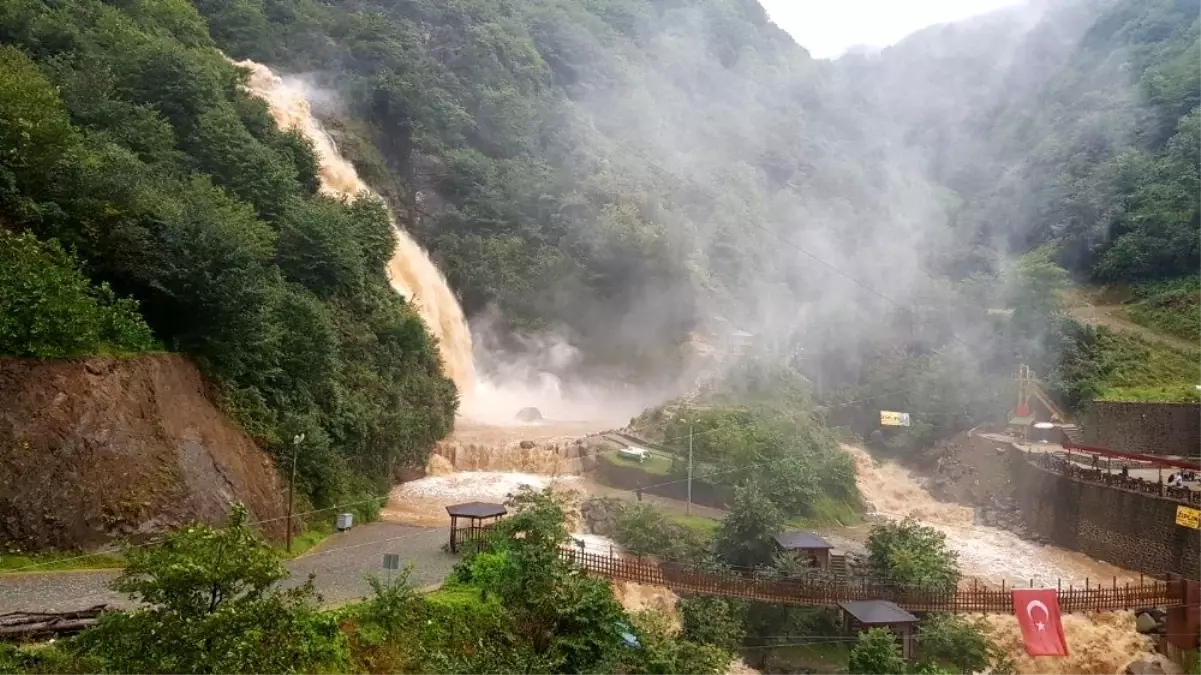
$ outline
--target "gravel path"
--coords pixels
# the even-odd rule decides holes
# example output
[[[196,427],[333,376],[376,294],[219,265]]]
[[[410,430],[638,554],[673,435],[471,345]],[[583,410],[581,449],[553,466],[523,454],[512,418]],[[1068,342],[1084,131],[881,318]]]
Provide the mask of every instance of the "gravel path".
[[[290,578],[283,582],[285,586],[299,585],[314,573],[316,588],[325,605],[338,605],[371,594],[366,578],[368,574],[386,575],[381,565],[385,553],[400,554],[402,565],[413,564],[410,584],[419,588],[440,583],[459,559],[440,550],[449,533],[443,528],[434,529],[384,522],[377,522],[359,526],[346,533],[334,534],[313,550],[289,562]],[[106,603],[116,607],[130,607],[127,597],[108,590],[106,585],[120,573],[116,570],[0,574],[0,613],[12,611],[68,611]]]
[[[1130,332],[1138,335],[1147,340],[1157,342],[1187,353],[1195,352],[1197,348],[1196,344],[1188,340],[1160,332],[1134,322],[1125,316],[1126,307],[1119,305],[1095,305],[1083,300],[1084,304],[1071,307],[1068,314],[1085,325],[1102,325],[1115,330]]]

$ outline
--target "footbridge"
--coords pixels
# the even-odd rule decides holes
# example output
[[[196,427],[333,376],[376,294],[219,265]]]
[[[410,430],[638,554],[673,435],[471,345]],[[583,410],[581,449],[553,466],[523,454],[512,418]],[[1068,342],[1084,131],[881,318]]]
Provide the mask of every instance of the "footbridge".
[[[610,579],[666,587],[674,591],[745,599],[785,605],[837,607],[840,602],[863,600],[890,600],[908,611],[919,612],[991,613],[1013,614],[1012,587],[990,587],[978,584],[953,590],[922,590],[869,582],[765,579],[733,572],[713,572],[685,565],[646,558],[594,553],[564,547],[560,555],[589,574]],[[1197,583],[1178,579],[1168,581],[1147,579],[1137,583],[1100,584],[1088,582],[1083,586],[1059,584],[1059,602],[1062,613],[1127,610],[1151,607],[1172,607],[1186,605],[1186,596],[1197,592]]]

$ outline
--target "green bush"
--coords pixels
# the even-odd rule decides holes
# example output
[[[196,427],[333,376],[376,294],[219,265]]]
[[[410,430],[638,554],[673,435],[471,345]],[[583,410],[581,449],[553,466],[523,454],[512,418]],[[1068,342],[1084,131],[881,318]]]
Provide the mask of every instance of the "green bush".
[[[78,271],[76,261],[55,241],[40,242],[31,234],[14,235],[0,228],[0,355],[57,358],[103,353],[134,353],[153,349],[155,344],[151,331],[139,314],[136,301],[118,298],[106,284],[94,285]]]
[[[125,570],[111,585],[141,603],[134,611],[104,614],[97,624],[74,640],[71,647],[79,654],[101,660],[108,671],[132,673],[240,673],[341,671],[350,664],[347,643],[334,614],[319,612],[312,582],[291,590],[274,589],[274,584],[288,575],[277,552],[246,524],[244,507],[235,506],[228,527],[220,529],[198,524],[170,534],[162,545],[129,549]]]
[[[708,544],[696,531],[673,522],[661,511],[650,504],[636,503],[619,503],[617,517],[609,534],[621,546],[635,555],[654,555],[677,561],[697,561],[705,555]]]

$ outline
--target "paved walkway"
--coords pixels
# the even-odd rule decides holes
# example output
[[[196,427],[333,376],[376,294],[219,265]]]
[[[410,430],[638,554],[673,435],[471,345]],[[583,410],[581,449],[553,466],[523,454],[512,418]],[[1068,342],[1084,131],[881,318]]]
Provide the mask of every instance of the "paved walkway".
[[[443,528],[434,529],[386,522],[376,522],[358,526],[349,532],[333,535],[309,552],[286,563],[292,575],[282,583],[286,588],[304,583],[310,573],[315,575],[314,582],[324,604],[336,606],[371,594],[366,578],[369,574],[385,575],[382,565],[383,554],[390,553],[400,554],[402,565],[409,563],[414,566],[409,582],[417,588],[440,583],[451,571],[458,558],[440,550],[449,533]],[[118,576],[118,570],[0,574],[0,613],[12,611],[68,611],[103,604],[127,608],[133,604],[127,597],[110,591],[106,585]]]

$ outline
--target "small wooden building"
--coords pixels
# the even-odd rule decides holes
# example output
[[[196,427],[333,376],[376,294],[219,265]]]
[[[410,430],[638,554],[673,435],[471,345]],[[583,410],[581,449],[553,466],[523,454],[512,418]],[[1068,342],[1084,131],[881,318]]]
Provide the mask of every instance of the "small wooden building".
[[[449,547],[452,553],[457,553],[461,544],[482,540],[486,533],[489,526],[501,517],[507,514],[506,508],[501,504],[478,502],[470,502],[448,506],[446,509],[451,518],[450,537]],[[465,519],[469,522],[466,527],[459,527],[459,519]]]
[[[891,630],[897,637],[903,657],[907,660],[914,656],[914,638],[916,631],[917,618],[891,601],[879,600],[867,600],[865,601],[846,601],[838,603],[843,613],[844,629],[847,633],[860,633],[872,628],[885,627]]]
[[[795,553],[810,558],[814,566],[821,569],[828,569],[830,562],[830,551],[833,547],[821,537],[810,532],[794,531],[789,531],[778,534],[774,537],[777,547],[781,550]]]

